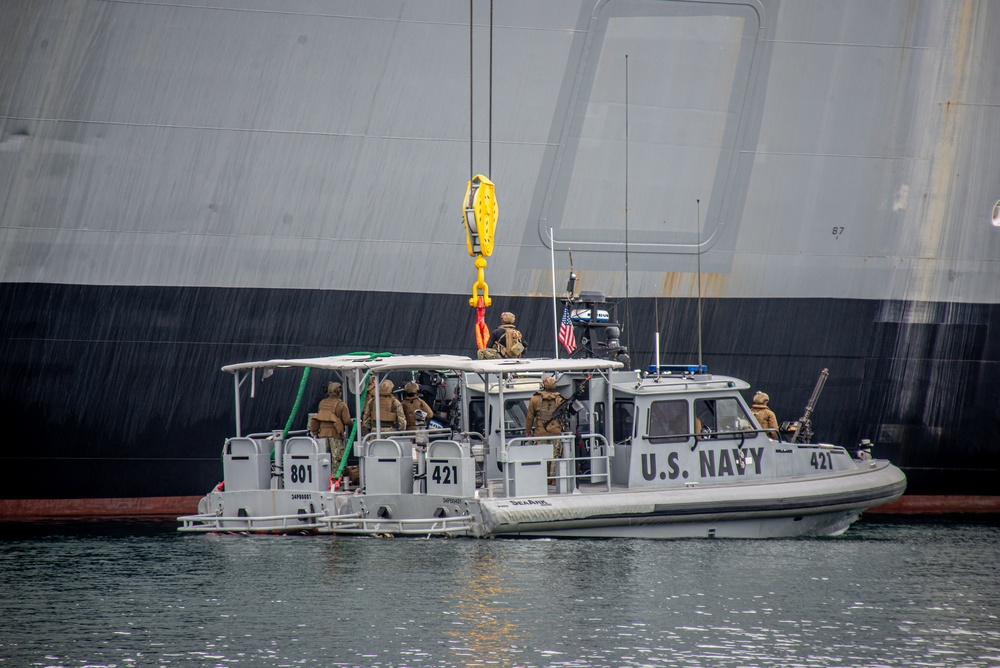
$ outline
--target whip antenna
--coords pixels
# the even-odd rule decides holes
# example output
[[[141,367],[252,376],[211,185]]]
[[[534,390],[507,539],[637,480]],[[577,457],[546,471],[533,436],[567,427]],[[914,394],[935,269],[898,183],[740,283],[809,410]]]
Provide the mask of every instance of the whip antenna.
[[[698,349],[698,372],[702,373],[702,296],[700,258],[701,254],[700,241],[700,199],[696,199],[697,208],[696,245],[697,269],[698,292],[697,305],[697,327]]]
[[[629,265],[628,218],[628,180],[629,138],[628,117],[629,113],[628,86],[628,55],[625,53],[625,172],[624,185],[625,211],[624,215],[625,235],[625,298],[626,324],[628,348],[632,349],[631,333],[632,329],[631,312],[629,296]]]

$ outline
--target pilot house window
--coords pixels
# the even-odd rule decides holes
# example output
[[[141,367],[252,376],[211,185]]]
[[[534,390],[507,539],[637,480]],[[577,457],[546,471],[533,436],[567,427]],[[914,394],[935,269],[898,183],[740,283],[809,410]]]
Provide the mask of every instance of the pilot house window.
[[[630,400],[616,400],[613,405],[613,439],[615,444],[628,442],[633,437],[634,411],[634,403]]]
[[[480,434],[485,434],[486,430],[484,399],[471,399],[468,406],[469,412],[469,428],[470,432]]]
[[[718,399],[700,399],[695,401],[694,407],[696,431],[700,433],[723,434],[729,432],[740,432],[751,428],[751,422],[743,409],[737,400],[733,398],[722,398]],[[735,433],[732,437],[737,437]]]
[[[689,427],[688,416],[688,402],[683,400],[672,400],[670,401],[656,401],[652,403],[649,412],[649,441],[655,443],[673,443],[686,441],[691,431]]]
[[[512,399],[505,402],[505,430],[508,436],[515,436],[524,435],[526,422],[527,410],[527,399]]]

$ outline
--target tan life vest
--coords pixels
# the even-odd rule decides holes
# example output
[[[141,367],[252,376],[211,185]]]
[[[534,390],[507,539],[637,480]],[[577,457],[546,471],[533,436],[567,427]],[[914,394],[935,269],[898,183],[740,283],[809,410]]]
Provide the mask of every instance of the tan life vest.
[[[562,431],[562,426],[558,420],[551,420],[556,410],[562,402],[562,397],[559,393],[543,390],[535,394],[541,399],[535,414],[534,430],[536,435],[540,433],[557,434]]]
[[[343,403],[340,399],[329,397],[324,399],[319,403],[315,417],[319,424],[318,432],[320,437],[330,437],[339,439],[344,437],[345,429],[344,423],[337,413],[338,406]]]
[[[525,348],[522,342],[522,335],[520,331],[511,326],[503,326],[505,333],[497,342],[498,350],[503,357],[510,358],[520,358],[523,353]]]
[[[390,425],[395,426],[397,421],[396,406],[399,402],[390,394],[388,395],[380,394],[379,399],[379,403],[380,421],[383,426]]]
[[[423,399],[419,397],[408,397],[401,401],[406,421],[406,430],[411,431],[415,429],[416,425],[416,418],[415,414],[416,410],[423,410],[427,415],[426,419],[428,422],[433,414],[429,406]]]

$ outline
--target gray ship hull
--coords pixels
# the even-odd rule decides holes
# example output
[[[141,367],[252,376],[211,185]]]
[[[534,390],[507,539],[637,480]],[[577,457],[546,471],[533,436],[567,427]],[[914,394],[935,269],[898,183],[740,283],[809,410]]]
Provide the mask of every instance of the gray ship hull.
[[[167,5],[83,1],[10,3],[0,15],[0,405],[12,435],[0,456],[16,475],[0,507],[24,509],[26,500],[199,497],[222,477],[217,455],[232,418],[216,411],[231,390],[213,371],[236,358],[330,354],[371,346],[411,353],[472,352],[474,311],[467,304],[476,271],[464,248],[460,204],[466,181],[478,171],[496,181],[501,214],[496,247],[485,274],[494,303],[486,318],[515,310],[531,351],[553,352],[551,248],[554,244],[558,286],[564,285],[570,248],[584,288],[611,294],[635,362],[651,361],[658,330],[663,361],[706,360],[768,391],[781,420],[797,418],[822,367],[832,373],[813,422],[819,438],[844,444],[866,438],[908,474],[910,494],[994,496],[1000,463],[1000,347],[990,333],[1000,326],[1000,229],[990,223],[1000,178],[994,147],[1000,143],[999,6],[986,0],[864,3],[623,1],[504,2],[495,7],[492,32],[487,3],[475,2],[472,31],[466,2],[287,2],[279,13],[252,1]],[[263,430],[285,421],[289,407],[272,405],[255,417]],[[701,342],[696,319],[699,290],[704,298]]]

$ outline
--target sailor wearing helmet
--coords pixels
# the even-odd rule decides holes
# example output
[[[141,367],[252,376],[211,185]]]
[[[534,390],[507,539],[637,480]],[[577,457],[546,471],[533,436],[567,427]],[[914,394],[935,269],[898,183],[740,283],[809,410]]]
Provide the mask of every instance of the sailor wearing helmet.
[[[479,353],[479,359],[512,358],[520,358],[526,347],[524,343],[522,334],[515,326],[515,315],[510,312],[502,312],[501,317],[501,326],[493,330],[484,350]]]
[[[556,436],[562,434],[562,426],[559,419],[554,419],[556,409],[566,400],[556,389],[556,379],[550,376],[544,378],[541,383],[542,389],[534,394],[529,401],[525,426],[526,434],[537,437]],[[554,448],[553,457],[561,459],[563,447],[562,440],[553,440]],[[549,477],[555,477],[555,462],[549,462]]]
[[[766,432],[769,437],[775,440],[780,440],[778,433],[778,423],[774,412],[768,407],[769,397],[766,393],[759,391],[754,395],[751,411],[757,420],[762,429],[771,430],[775,430]]]
[[[394,384],[391,380],[385,379],[379,384],[378,409],[378,414],[381,432],[394,431],[403,431],[406,427],[406,420],[401,403],[393,396]],[[373,431],[375,415],[374,400],[365,407],[362,422],[362,426],[366,432]]]
[[[325,439],[334,463],[334,467],[338,466],[345,450],[345,431],[351,428],[353,421],[350,415],[348,407],[342,399],[342,385],[337,382],[329,382],[326,389],[327,396],[319,402],[315,416],[309,421],[309,430],[320,438]]]
[[[405,417],[406,424],[405,427],[407,431],[411,431],[415,430],[417,421],[415,413],[418,410],[424,411],[428,419],[433,413],[430,407],[421,397],[419,393],[419,385],[412,381],[406,383],[404,387],[405,395],[401,403]]]

